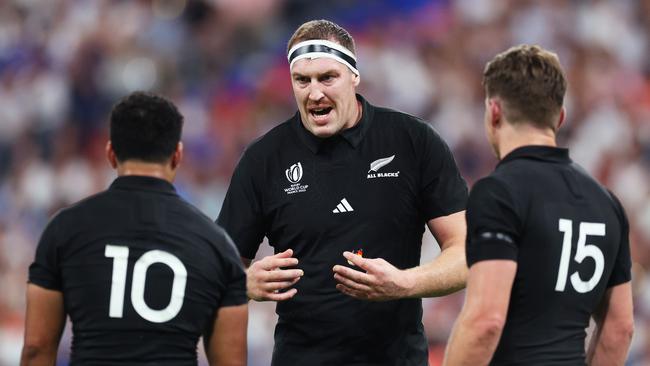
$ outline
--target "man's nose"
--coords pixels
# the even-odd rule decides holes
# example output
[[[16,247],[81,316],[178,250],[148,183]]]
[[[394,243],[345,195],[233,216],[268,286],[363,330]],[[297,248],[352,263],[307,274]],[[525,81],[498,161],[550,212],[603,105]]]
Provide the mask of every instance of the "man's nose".
[[[321,85],[318,84],[320,83],[312,83],[310,86],[309,95],[309,99],[315,101],[317,101],[323,98],[324,96]]]

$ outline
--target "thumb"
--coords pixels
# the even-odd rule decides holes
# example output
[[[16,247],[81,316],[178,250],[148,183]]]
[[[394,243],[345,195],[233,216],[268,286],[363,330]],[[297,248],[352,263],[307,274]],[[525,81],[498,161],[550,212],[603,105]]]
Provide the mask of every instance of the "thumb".
[[[368,259],[361,256],[353,253],[351,252],[346,251],[342,253],[344,254],[343,255],[348,261],[364,270],[368,271]]]

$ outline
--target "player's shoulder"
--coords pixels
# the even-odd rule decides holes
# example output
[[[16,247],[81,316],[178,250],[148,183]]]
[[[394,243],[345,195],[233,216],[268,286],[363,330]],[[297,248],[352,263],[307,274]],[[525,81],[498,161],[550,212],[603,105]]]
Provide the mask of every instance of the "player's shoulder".
[[[410,130],[418,130],[423,131],[425,130],[434,131],[433,127],[428,122],[421,118],[400,110],[382,106],[376,106],[369,104],[373,110],[374,118],[373,123],[376,123],[382,126],[389,126],[395,128],[400,128]]]
[[[243,156],[248,159],[260,160],[276,151],[281,147],[294,140],[294,137],[291,124],[296,122],[297,115],[295,115],[272,128],[261,136],[253,140],[246,148]]]
[[[82,218],[93,217],[93,212],[98,211],[103,203],[111,201],[109,190],[103,190],[62,208],[61,208],[53,214],[50,220],[50,224],[55,223],[63,223],[71,221],[75,222]]]
[[[204,213],[200,209],[184,199],[179,197],[178,199],[178,203],[181,207],[182,213],[181,215],[186,224],[185,226],[191,228],[192,228],[193,232],[203,238],[214,248],[216,248],[218,252],[222,254],[233,251],[235,252],[230,254],[236,254],[237,250],[231,239],[225,230]]]
[[[487,194],[493,194],[512,195],[512,183],[507,178],[500,174],[496,170],[490,174],[477,180],[473,185],[470,192],[470,197],[483,196]]]
[[[612,191],[587,172],[583,167],[573,161],[570,166],[577,176],[579,176],[582,182],[580,182],[582,187],[589,185],[594,188],[591,190],[583,190],[584,193],[593,195],[593,197],[587,197],[587,199],[594,200],[598,198],[597,196],[603,197],[613,208],[619,217],[626,217],[623,207],[618,198]]]

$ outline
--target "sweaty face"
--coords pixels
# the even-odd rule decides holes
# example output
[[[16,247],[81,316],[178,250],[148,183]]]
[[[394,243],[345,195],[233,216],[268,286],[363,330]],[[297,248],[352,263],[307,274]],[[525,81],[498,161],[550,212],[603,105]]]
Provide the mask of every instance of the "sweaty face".
[[[321,137],[330,137],[345,129],[352,127],[357,123],[361,115],[360,107],[356,98],[355,91],[360,79],[344,65],[333,59],[325,58],[307,59],[298,60],[291,69],[292,85],[302,122],[306,129],[316,136]]]

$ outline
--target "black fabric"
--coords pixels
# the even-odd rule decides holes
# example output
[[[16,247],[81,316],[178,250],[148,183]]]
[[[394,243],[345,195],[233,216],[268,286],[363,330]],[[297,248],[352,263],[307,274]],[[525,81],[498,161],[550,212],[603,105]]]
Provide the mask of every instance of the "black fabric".
[[[116,179],[109,189],[61,211],[48,224],[40,240],[34,262],[29,269],[29,281],[35,285],[63,292],[65,309],[73,324],[71,364],[125,365],[150,363],[160,365],[197,365],[196,347],[199,337],[212,327],[215,313],[219,307],[246,304],[245,273],[236,248],[226,233],[208,218],[178,196],[170,182],[150,177],[124,176]],[[170,304],[173,284],[183,277],[181,267],[186,271],[186,282],[180,308],[176,316],[167,321],[160,322],[147,320],[134,307],[131,292],[135,276],[135,268],[145,253],[155,262],[139,272],[139,279],[144,278],[144,303],[154,311],[164,309]],[[118,260],[109,250],[129,250],[121,317],[110,317],[113,275],[116,271],[120,274]],[[175,258],[183,265],[159,263],[155,258]]]
[[[518,263],[505,327],[491,365],[585,365],[585,330],[593,313],[608,287],[630,280],[631,265],[628,238],[628,225],[622,207],[612,195],[571,160],[566,149],[542,146],[526,146],[514,150],[504,158],[490,176],[478,181],[472,189],[468,203],[467,216],[468,231],[467,242],[467,260],[469,267],[482,260],[503,259],[513,260]],[[595,250],[602,253],[604,263],[602,275],[591,290],[576,290],[571,278],[575,272],[580,280],[587,281],[596,274]],[[571,238],[565,282],[560,279],[560,264],[565,237]],[[580,263],[577,258],[580,230],[586,235],[580,254],[590,253]],[[593,234],[590,225],[604,228],[605,235]]]
[[[428,124],[407,114],[373,106],[358,95],[362,105],[362,118],[357,125],[331,138],[321,139],[315,137],[303,127],[298,114],[269,132],[246,150],[234,172],[218,221],[228,231],[244,257],[253,259],[265,235],[277,253],[292,248],[305,274],[296,285],[298,292],[293,299],[276,304],[280,320],[276,329],[273,365],[427,365],[427,343],[421,328],[421,300],[413,299],[376,303],[360,301],[342,294],[335,287],[332,269],[335,264],[348,265],[342,251],[362,249],[365,257],[381,257],[399,268],[411,268],[419,264],[423,231],[426,221],[466,209],[467,188],[446,145]],[[296,184],[288,180],[287,171],[295,173],[303,171]],[[371,169],[371,164],[381,159],[389,163]],[[352,209],[345,208],[343,198]]]

